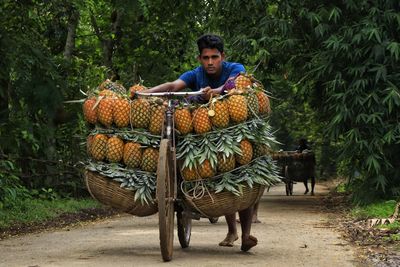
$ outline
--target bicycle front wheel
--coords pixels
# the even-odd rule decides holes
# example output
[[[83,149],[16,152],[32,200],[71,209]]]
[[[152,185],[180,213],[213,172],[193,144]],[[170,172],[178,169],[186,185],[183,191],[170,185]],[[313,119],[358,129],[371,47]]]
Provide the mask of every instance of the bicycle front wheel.
[[[174,224],[174,188],[175,178],[173,169],[174,165],[172,160],[171,145],[169,139],[163,139],[160,144],[158,168],[157,169],[157,190],[156,192],[158,204],[159,224],[159,233],[161,253],[164,261],[171,261],[173,252]]]

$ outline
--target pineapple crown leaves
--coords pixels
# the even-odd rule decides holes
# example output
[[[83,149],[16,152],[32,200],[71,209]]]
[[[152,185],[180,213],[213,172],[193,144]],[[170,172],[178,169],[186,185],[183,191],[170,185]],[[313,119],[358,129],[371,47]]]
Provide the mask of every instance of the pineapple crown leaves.
[[[200,142],[198,158],[198,163],[201,164],[207,159],[209,160],[212,167],[215,168],[217,163],[217,156],[218,150],[216,145],[215,145],[205,136]]]
[[[241,196],[243,193],[243,187],[244,185],[238,182],[235,178],[235,176],[230,173],[226,173],[228,174],[223,175],[221,179],[215,184],[214,189],[216,193],[217,193],[221,192],[225,190],[230,192],[234,194],[234,195]]]
[[[223,155],[223,159],[225,160],[230,156],[235,154],[239,154],[241,153],[240,144],[230,135],[226,135],[226,134],[221,136],[216,143],[217,151]]]
[[[102,175],[121,183],[120,186],[128,190],[134,191],[135,193],[134,200],[140,200],[142,204],[152,202],[154,197],[156,185],[156,179],[155,174],[138,170],[127,169],[120,164],[109,164],[101,162],[88,162],[87,169],[92,171],[96,171]]]
[[[199,149],[198,142],[198,140],[193,137],[193,136],[189,134],[183,139],[179,140],[179,144],[177,147],[177,156],[176,154],[177,159],[182,159],[183,161],[182,168],[188,167],[191,169],[196,165],[196,161]]]
[[[160,140],[160,136],[153,135],[149,133],[146,131],[140,131],[139,129],[131,130],[127,128],[123,129],[108,129],[97,126],[96,127],[90,134],[92,135],[100,133],[108,135],[113,135],[117,136],[126,141],[130,141],[140,143],[149,146],[159,147]]]

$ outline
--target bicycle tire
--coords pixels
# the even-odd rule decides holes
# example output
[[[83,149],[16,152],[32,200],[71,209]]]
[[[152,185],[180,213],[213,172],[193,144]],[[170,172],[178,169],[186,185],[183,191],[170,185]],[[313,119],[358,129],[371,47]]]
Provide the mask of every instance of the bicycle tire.
[[[160,144],[158,168],[157,169],[157,190],[156,192],[158,204],[159,230],[160,247],[163,261],[169,261],[172,259],[173,249],[174,227],[174,187],[175,179],[173,175],[173,166],[171,156],[171,147],[169,139],[163,139]]]
[[[188,247],[190,243],[191,233],[192,223],[192,219],[186,214],[182,211],[178,211],[176,215],[177,215],[177,227],[178,237],[181,247],[182,248],[186,248]]]

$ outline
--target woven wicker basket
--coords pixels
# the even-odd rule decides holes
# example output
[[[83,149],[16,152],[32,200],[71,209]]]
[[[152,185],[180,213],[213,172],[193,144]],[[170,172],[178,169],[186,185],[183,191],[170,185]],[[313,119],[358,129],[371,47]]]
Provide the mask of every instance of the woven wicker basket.
[[[101,175],[95,172],[89,171],[85,171],[85,180],[87,188],[92,197],[103,204],[110,206],[118,210],[134,215],[142,217],[151,215],[157,213],[158,209],[156,203],[150,203],[147,205],[142,205],[140,201],[134,201],[134,193],[131,191],[120,187],[119,183]]]
[[[219,193],[211,192],[207,194],[200,198],[191,198],[185,195],[185,201],[187,205],[204,216],[209,218],[232,214],[238,211],[244,210],[257,202],[261,197],[264,191],[265,187],[258,184],[254,184],[253,188],[247,187],[243,187],[243,193],[241,196],[237,196],[230,192],[223,191]]]

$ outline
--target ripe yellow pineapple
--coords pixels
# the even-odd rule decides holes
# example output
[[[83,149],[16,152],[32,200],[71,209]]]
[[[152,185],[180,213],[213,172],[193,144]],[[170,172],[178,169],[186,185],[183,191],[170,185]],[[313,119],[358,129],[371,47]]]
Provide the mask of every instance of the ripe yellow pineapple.
[[[120,128],[126,127],[129,125],[130,117],[130,105],[128,100],[123,98],[119,98],[114,100],[113,115],[113,120],[116,126]]]
[[[197,180],[201,178],[198,173],[197,169],[193,167],[194,168],[184,167],[181,171],[182,178],[186,181],[188,181]]]
[[[198,174],[199,174],[201,178],[210,178],[214,176],[215,174],[215,170],[211,165],[210,161],[207,159],[205,159],[200,165],[199,164],[197,168]]]
[[[157,170],[157,166],[158,162],[159,152],[157,149],[149,147],[144,150],[142,157],[141,165],[141,169],[144,171],[151,172],[156,172]]]
[[[110,128],[113,122],[113,115],[114,101],[115,99],[111,97],[106,97],[102,99],[101,99],[98,105],[97,109],[97,113],[98,121],[103,125]]]
[[[140,84],[136,84],[134,85],[129,88],[130,96],[131,99],[135,99],[134,98],[136,92],[146,90],[146,87]]]
[[[165,114],[165,106],[161,105],[153,105],[151,108],[151,114],[150,118],[149,129],[150,133],[154,134],[155,135],[160,135],[163,127]]]
[[[246,98],[242,95],[230,95],[228,99],[229,111],[230,117],[232,121],[238,123],[247,120],[248,116],[247,106],[247,102]]]
[[[263,92],[259,92],[256,94],[258,99],[259,105],[259,110],[261,114],[263,114],[270,113],[271,111],[270,102],[268,96]]]
[[[235,156],[233,155],[227,156],[229,157],[224,157],[222,153],[219,153],[217,156],[217,164],[218,172],[222,173],[230,171],[234,169],[236,161],[235,160]]]
[[[193,123],[194,129],[197,134],[202,134],[210,131],[212,127],[212,126],[211,122],[209,118],[207,109],[203,107],[201,107],[194,110],[193,115]]]
[[[252,81],[251,81],[250,77],[249,77],[245,75],[241,74],[235,80],[235,88],[240,89],[247,89],[252,85]]]
[[[242,140],[240,143],[240,147],[242,154],[243,155],[236,155],[236,162],[240,165],[245,165],[249,163],[252,160],[253,156],[253,149],[251,143],[247,140]]]
[[[95,107],[96,102],[96,98],[93,97],[86,100],[83,105],[83,112],[85,121],[86,121],[91,124],[96,124],[97,120],[97,107]]]
[[[119,162],[122,160],[123,154],[124,144],[123,140],[118,137],[114,136],[112,137],[111,137],[107,140],[106,151],[106,157],[109,162]]]
[[[90,153],[95,160],[101,161],[105,159],[106,157],[106,147],[108,138],[106,135],[102,134],[97,134],[95,135],[94,136],[91,145],[91,153]]]
[[[229,114],[228,105],[226,101],[222,100],[217,100],[213,105],[212,107],[215,113],[216,114],[212,117],[211,118],[212,125],[213,125],[218,128],[226,128],[229,124]]]
[[[149,127],[150,119],[150,103],[145,99],[137,99],[132,101],[131,106],[131,121],[132,127],[137,128],[141,128],[146,129]]]
[[[177,108],[174,115],[175,117],[175,126],[177,130],[178,130],[180,134],[184,135],[189,133],[192,132],[193,128],[192,121],[192,117],[190,112],[188,108]]]
[[[117,96],[117,94],[111,90],[107,89],[104,89],[99,92],[99,96],[109,97],[113,97]]]
[[[125,165],[130,168],[139,168],[142,160],[142,151],[141,146],[139,143],[129,142],[124,145],[124,147],[123,160]]]

